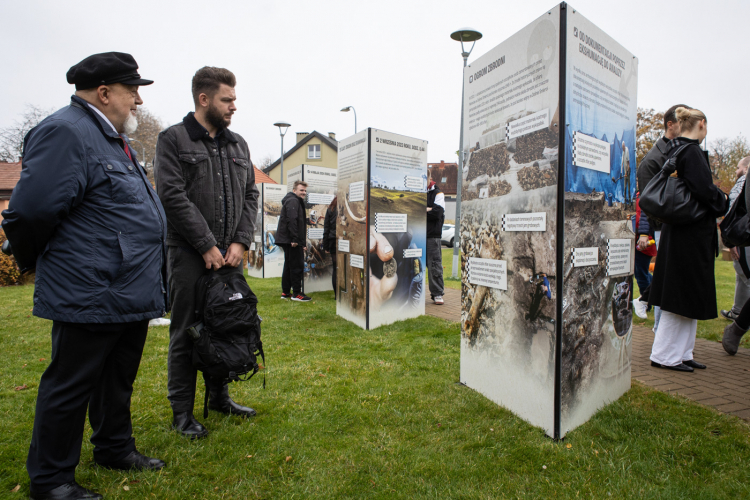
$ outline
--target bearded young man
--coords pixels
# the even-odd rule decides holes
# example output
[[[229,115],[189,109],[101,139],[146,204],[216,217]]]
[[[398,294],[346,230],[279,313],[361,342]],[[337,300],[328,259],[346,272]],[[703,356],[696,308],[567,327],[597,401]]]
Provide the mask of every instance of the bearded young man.
[[[236,109],[235,76],[230,70],[205,66],[197,71],[192,80],[192,91],[195,107],[180,123],[168,128],[159,135],[154,166],[157,191],[167,213],[168,277],[172,310],[168,362],[168,396],[173,412],[173,427],[183,435],[193,439],[204,437],[209,433],[193,416],[197,373],[192,364],[192,340],[186,330],[196,319],[195,287],[198,279],[209,270],[229,266],[242,275],[241,262],[253,239],[258,193],[248,145],[242,137],[227,128]],[[209,409],[226,414],[248,417],[256,415],[255,409],[238,405],[229,397],[227,384],[203,375],[209,394]]]
[[[75,483],[75,470],[79,461],[87,408],[91,425],[94,460],[100,466],[115,469],[161,469],[165,462],[138,453],[132,433],[130,402],[150,320],[164,315],[167,309],[164,240],[166,230],[164,210],[124,134],[135,132],[137,106],[143,104],[138,87],[154,83],[139,76],[135,60],[129,54],[112,52],[92,55],[69,69],[66,80],[77,87],[70,104],[43,120],[25,137],[22,176],[15,188],[2,224],[22,272],[36,269],[33,315],[52,320],[51,361],[39,383],[33,432],[27,463],[32,499],[90,499],[103,497]]]

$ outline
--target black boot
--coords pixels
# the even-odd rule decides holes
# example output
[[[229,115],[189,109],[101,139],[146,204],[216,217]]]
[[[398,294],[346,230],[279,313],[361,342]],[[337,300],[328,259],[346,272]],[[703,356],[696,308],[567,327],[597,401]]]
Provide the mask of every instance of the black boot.
[[[208,430],[194,418],[192,412],[175,412],[173,419],[173,428],[175,429],[183,435],[191,439],[197,439],[205,437],[208,435]]]
[[[233,401],[228,394],[228,384],[223,384],[217,387],[213,384],[209,384],[209,398],[208,409],[230,415],[234,415],[244,417],[256,416],[256,412],[254,409],[240,405]]]

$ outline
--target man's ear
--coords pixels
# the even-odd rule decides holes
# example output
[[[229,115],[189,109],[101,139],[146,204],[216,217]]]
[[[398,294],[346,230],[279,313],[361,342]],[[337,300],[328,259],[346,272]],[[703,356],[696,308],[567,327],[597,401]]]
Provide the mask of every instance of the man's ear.
[[[97,95],[99,100],[102,104],[107,105],[110,99],[111,91],[110,87],[106,85],[102,85],[97,88]]]
[[[208,107],[209,105],[210,99],[208,95],[204,93],[200,93],[198,98],[198,102],[199,106],[204,107]]]

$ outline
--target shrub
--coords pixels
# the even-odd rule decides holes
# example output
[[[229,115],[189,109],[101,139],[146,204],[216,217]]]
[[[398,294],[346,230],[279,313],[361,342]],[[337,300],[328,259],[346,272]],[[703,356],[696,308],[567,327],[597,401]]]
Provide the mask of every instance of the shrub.
[[[4,253],[0,252],[0,286],[6,286],[18,284],[21,277],[20,272],[13,257],[5,255]],[[7,239],[2,229],[0,229],[0,245]]]

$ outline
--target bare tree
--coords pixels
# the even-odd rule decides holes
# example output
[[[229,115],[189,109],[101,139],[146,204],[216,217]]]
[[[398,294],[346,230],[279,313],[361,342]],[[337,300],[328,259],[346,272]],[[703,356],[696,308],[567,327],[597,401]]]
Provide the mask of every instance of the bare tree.
[[[257,168],[261,170],[263,170],[270,166],[274,161],[274,157],[273,156],[269,154],[262,158],[258,164],[254,163]]]
[[[37,106],[27,105],[26,109],[22,115],[21,120],[15,121],[13,125],[9,127],[0,129],[0,161],[9,162],[16,162],[20,160],[23,152],[23,141],[28,132],[40,123],[43,119],[55,110],[49,109],[44,109]]]
[[[160,119],[155,116],[143,107],[139,107],[137,111],[138,128],[135,133],[128,137],[133,141],[131,144],[138,154],[139,159],[144,166],[148,174],[149,179],[154,183],[153,172],[153,162],[155,155],[156,144],[159,133],[165,128]]]

